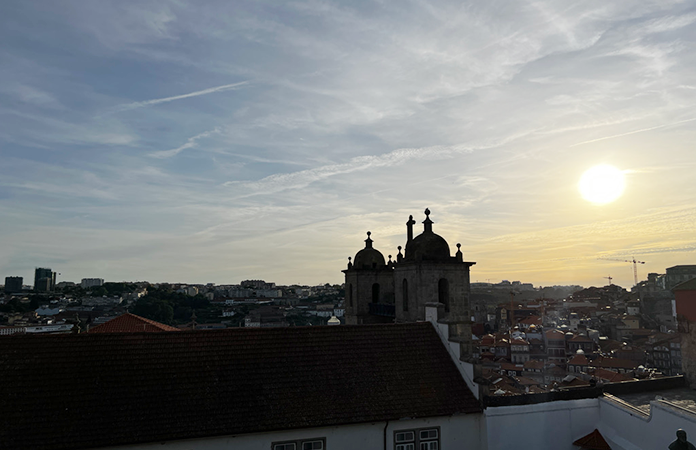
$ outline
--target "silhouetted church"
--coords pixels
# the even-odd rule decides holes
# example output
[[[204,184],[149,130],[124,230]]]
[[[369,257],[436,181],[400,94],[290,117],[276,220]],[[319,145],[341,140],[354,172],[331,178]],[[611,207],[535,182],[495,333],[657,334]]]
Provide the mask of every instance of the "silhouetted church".
[[[461,337],[470,336],[470,313],[469,309],[470,277],[469,271],[474,262],[464,262],[459,242],[455,255],[451,256],[449,246],[445,239],[433,232],[433,222],[429,217],[430,211],[426,208],[423,232],[414,238],[413,226],[416,222],[411,215],[407,223],[407,236],[404,255],[399,245],[396,261],[385,259],[382,253],[373,247],[373,241],[368,230],[364,249],[357,252],[353,261],[349,261],[345,274],[346,303],[346,324],[396,323],[425,321],[425,304],[439,302],[444,310],[444,321],[457,328]]]

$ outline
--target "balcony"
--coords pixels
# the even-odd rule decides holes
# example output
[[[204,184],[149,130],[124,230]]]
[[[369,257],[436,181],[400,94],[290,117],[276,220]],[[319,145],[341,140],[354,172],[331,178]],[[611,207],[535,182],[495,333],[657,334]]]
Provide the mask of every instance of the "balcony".
[[[369,303],[369,314],[373,315],[385,317],[391,317],[391,318],[395,317],[395,307],[393,304],[373,303]]]

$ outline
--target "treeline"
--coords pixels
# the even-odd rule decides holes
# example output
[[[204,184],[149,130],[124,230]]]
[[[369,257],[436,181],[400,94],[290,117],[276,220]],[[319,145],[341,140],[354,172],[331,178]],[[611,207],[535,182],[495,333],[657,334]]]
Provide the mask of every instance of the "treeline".
[[[200,294],[192,297],[182,293],[177,293],[167,286],[162,286],[158,288],[150,286],[146,295],[137,300],[131,308],[131,313],[144,317],[166,324],[183,323],[190,321],[194,309],[202,309],[207,308],[210,304],[209,300]]]

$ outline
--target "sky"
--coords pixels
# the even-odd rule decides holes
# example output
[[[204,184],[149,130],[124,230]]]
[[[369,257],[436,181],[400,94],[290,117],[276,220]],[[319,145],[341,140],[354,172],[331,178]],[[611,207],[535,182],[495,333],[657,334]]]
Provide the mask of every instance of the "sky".
[[[465,259],[473,262],[471,281],[519,280],[543,286],[558,284],[605,285],[609,276],[622,287],[633,286],[632,257],[646,263],[638,265],[639,279],[677,264],[696,264],[696,4],[689,1],[382,1],[368,2],[156,1],[26,1],[0,3],[0,276],[21,276],[31,285],[35,266],[59,271],[58,281],[97,277],[108,280],[233,284],[246,279],[263,279],[281,284],[341,283],[348,258],[363,248],[366,230],[385,258],[405,243],[408,215],[414,215],[419,233],[426,206],[432,211],[433,229],[448,241],[453,253],[460,242]],[[576,186],[584,171],[599,164],[611,164],[625,173],[625,193],[613,203],[598,206],[583,199]]]

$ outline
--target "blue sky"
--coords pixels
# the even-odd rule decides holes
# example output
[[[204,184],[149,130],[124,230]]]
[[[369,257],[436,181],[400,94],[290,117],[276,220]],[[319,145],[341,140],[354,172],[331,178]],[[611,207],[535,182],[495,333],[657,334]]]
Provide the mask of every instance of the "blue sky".
[[[466,259],[476,261],[471,280],[521,280],[538,284],[602,285],[610,274],[619,285],[632,286],[631,264],[598,260],[602,258],[641,259],[640,277],[676,264],[696,263],[696,186],[694,182],[696,127],[696,5],[689,1],[483,2],[152,2],[144,1],[4,2],[0,7],[0,275],[32,277],[35,266],[48,266],[61,273],[60,281],[99,276],[108,280],[132,280],[233,283],[253,277],[284,283],[340,283],[345,262],[361,248],[366,230],[386,257],[404,243],[408,214],[422,222],[424,208],[430,207],[435,230],[453,244],[461,242]],[[598,164],[611,164],[626,172],[625,194],[612,204],[597,206],[582,200],[575,186],[583,171]]]

